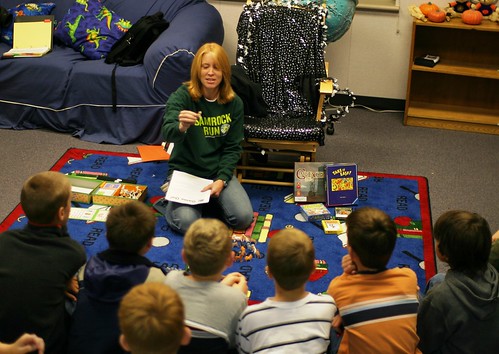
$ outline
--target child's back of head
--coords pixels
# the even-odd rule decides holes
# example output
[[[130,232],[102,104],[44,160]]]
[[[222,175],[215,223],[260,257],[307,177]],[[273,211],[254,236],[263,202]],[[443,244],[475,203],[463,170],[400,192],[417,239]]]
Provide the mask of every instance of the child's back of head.
[[[280,287],[285,290],[294,290],[304,285],[307,281],[314,269],[315,265],[315,250],[311,239],[304,232],[297,229],[283,229],[275,234],[269,241],[267,259],[267,264],[272,276]]]
[[[120,329],[122,333],[120,340],[123,347],[134,354],[139,354],[143,353],[152,354],[176,353],[182,343],[185,342],[186,330],[184,323],[184,306],[178,294],[166,284],[152,282],[138,285],[131,289],[127,295],[122,299],[118,313]]]
[[[200,276],[210,276],[222,271],[232,251],[232,242],[231,233],[227,226],[218,219],[203,218],[197,220],[191,224],[184,237],[183,249],[186,261],[192,274]]]
[[[488,262],[489,253],[491,249],[492,237],[489,225],[485,219],[476,213],[458,210],[450,210],[441,215],[435,223],[433,233],[436,245],[436,252],[439,259],[449,264],[450,268],[441,281],[437,281],[426,294],[419,307],[417,323],[418,333],[420,339],[419,346],[423,353],[493,353],[499,346],[499,338],[496,333],[499,326],[499,274]]]
[[[486,270],[492,242],[492,234],[488,222],[478,214],[465,211],[455,210],[451,210],[441,215],[436,222],[434,226],[434,237],[437,243],[437,250],[444,261],[448,263],[453,270],[472,274]]]
[[[50,171],[45,171],[34,175],[27,179],[23,185],[21,193],[21,205],[29,221],[35,223],[42,225],[51,224],[57,217],[58,212],[60,208],[69,208],[71,193],[71,185],[68,178],[64,175],[58,172]]]
[[[352,212],[346,219],[348,244],[355,252],[364,266],[368,268],[377,269],[384,269],[390,258],[396,243],[397,233],[395,224],[391,218],[384,212],[376,208],[370,207],[363,207]]]
[[[154,236],[156,222],[156,218],[151,209],[142,202],[134,200],[112,208],[110,211],[106,221],[106,236],[110,249],[131,253],[139,253],[148,243]]]

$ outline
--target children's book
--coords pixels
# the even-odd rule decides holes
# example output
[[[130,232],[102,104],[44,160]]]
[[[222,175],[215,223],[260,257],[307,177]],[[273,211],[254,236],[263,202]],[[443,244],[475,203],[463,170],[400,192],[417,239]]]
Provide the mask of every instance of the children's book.
[[[53,26],[54,16],[50,15],[48,16],[16,16],[13,28],[13,48],[2,55],[3,58],[39,57],[44,55],[52,50]]]
[[[357,165],[354,163],[331,163],[325,165],[326,185],[326,206],[350,205],[355,204],[358,198],[358,176]]]
[[[294,169],[294,201],[300,203],[305,202],[326,202],[325,177],[324,168],[325,164],[324,162],[295,162]]]

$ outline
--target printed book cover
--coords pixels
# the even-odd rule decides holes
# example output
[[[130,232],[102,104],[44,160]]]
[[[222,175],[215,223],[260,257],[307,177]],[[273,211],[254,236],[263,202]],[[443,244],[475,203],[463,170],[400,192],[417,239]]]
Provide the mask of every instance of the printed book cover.
[[[333,163],[325,165],[326,185],[326,206],[350,205],[355,204],[358,198],[358,176],[357,165],[354,163]]]
[[[311,204],[304,204],[300,205],[300,211],[304,218],[308,221],[314,221],[327,219],[331,219],[333,216],[323,203],[313,203]]]
[[[326,202],[325,176],[324,171],[325,162],[295,162],[294,169],[294,200],[299,203],[316,202]]]

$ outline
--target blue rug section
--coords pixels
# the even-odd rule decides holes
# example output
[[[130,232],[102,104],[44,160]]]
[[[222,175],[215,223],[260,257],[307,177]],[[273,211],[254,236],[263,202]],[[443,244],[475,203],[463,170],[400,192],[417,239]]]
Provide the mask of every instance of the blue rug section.
[[[418,277],[420,287],[424,289],[427,275],[435,273],[433,256],[424,258],[424,244],[431,245],[431,221],[426,181],[423,177],[375,174],[359,172],[359,201],[354,207],[373,206],[386,211],[397,223],[399,230],[399,237],[389,267],[409,267],[415,271]],[[316,250],[316,258],[321,261],[317,271],[307,286],[308,290],[314,293],[324,292],[332,279],[341,274],[341,258],[347,253],[340,239],[335,235],[325,234],[320,226],[309,222],[299,221],[300,205],[285,202],[285,197],[293,191],[291,187],[286,187],[248,184],[244,186],[250,197],[254,210],[260,215],[273,214],[270,236],[277,230],[287,227],[295,227],[304,231],[313,239]],[[123,155],[89,150],[70,149],[52,169],[67,173],[77,170],[101,172],[106,172],[112,177],[131,179],[136,179],[138,184],[148,185],[146,204],[151,205],[165,194],[159,189],[165,180],[168,168],[168,162],[152,162],[128,165],[127,157]],[[170,229],[162,215],[158,214],[156,230],[157,245],[146,256],[158,265],[173,269],[181,269],[185,267],[180,255],[183,238]],[[256,242],[254,245],[263,257],[235,262],[227,272],[237,271],[242,273],[247,277],[251,295],[250,300],[258,302],[273,295],[273,284],[264,273],[267,242],[263,243]],[[89,257],[107,248],[104,223],[70,220],[68,226],[71,236],[83,244]],[[26,224],[25,218],[14,216],[13,223],[10,227],[19,228]],[[427,271],[421,269],[425,258]],[[433,248],[425,253],[433,255]],[[81,204],[82,208],[90,205]]]

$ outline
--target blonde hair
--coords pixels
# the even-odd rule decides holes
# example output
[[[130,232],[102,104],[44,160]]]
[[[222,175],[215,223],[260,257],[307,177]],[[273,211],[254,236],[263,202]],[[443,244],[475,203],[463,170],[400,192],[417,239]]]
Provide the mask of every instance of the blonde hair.
[[[189,94],[193,100],[198,101],[203,96],[202,87],[200,76],[202,65],[202,59],[205,54],[210,53],[213,55],[216,62],[219,66],[223,77],[219,89],[219,95],[217,102],[221,104],[225,104],[232,101],[235,97],[235,93],[232,88],[231,83],[231,69],[228,57],[223,47],[216,43],[207,43],[199,48],[193,60],[191,67],[190,81],[186,82]]]
[[[180,297],[174,290],[165,284],[161,283],[150,282],[141,284],[134,287],[124,296],[120,304],[118,315],[120,329],[132,353],[137,354],[145,354],[176,353],[180,346],[184,333],[184,322],[185,318],[184,307]]]
[[[284,229],[278,232],[270,239],[267,252],[267,264],[272,276],[279,286],[286,290],[294,290],[304,285],[308,280],[315,267],[315,251],[313,243],[309,236],[300,230],[294,228],[292,229]]]
[[[226,262],[232,251],[232,244],[231,233],[227,226],[218,219],[203,218],[197,220],[190,226],[186,232],[183,245],[186,261],[192,273],[201,276],[208,276],[213,275],[222,270]]]
[[[67,205],[71,197],[71,185],[68,178],[60,172],[48,171],[44,171],[36,174],[27,179],[23,185],[20,198],[22,207],[29,221],[40,224],[49,224],[54,221],[60,208]]]

